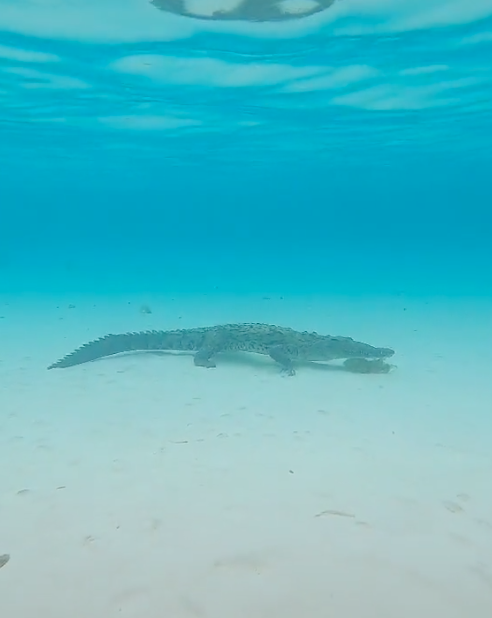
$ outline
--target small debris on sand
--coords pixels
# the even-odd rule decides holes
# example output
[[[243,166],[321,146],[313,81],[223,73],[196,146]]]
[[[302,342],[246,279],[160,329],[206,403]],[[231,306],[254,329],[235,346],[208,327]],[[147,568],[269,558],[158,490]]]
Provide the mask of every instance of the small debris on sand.
[[[334,516],[351,518],[355,518],[355,514],[348,512],[337,510],[333,510],[329,509],[331,510],[325,510],[315,515],[315,517],[320,517],[329,515]]]
[[[10,559],[10,555],[8,554],[2,554],[4,555],[0,555],[0,568],[4,567],[9,561]]]

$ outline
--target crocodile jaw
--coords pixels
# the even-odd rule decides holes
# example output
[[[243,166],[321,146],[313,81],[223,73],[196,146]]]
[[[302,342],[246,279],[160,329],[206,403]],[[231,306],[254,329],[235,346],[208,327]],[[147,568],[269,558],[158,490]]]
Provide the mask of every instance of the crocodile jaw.
[[[394,355],[394,350],[389,348],[375,347],[364,343],[353,341],[344,341],[343,344],[339,343],[325,346],[320,346],[316,349],[306,350],[304,354],[302,352],[299,356],[311,361],[328,361],[332,360],[353,358],[374,359],[385,359]]]
[[[352,350],[350,355],[346,358],[355,358],[378,359],[385,359],[390,357],[394,355],[394,350],[387,348],[380,348],[374,347],[367,345],[369,346],[362,346],[361,348]]]

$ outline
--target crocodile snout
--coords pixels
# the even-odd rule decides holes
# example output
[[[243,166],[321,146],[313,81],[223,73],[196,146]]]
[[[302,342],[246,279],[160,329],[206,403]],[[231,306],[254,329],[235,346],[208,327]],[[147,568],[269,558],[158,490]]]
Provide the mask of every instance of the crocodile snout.
[[[381,358],[388,358],[394,355],[394,350],[389,348],[379,348],[378,351],[378,357]]]

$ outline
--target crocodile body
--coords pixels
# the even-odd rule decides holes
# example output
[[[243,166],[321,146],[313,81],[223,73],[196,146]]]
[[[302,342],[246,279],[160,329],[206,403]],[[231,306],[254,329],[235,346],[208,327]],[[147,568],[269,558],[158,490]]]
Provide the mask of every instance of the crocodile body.
[[[293,361],[329,361],[339,359],[385,359],[395,354],[392,349],[374,347],[368,344],[355,341],[348,337],[321,335],[315,332],[301,332],[290,328],[265,324],[228,324],[215,326],[165,331],[134,332],[123,334],[111,334],[86,344],[49,366],[48,369],[69,367],[126,352],[137,351],[187,351],[194,352],[194,364],[203,367],[215,367],[214,357],[221,352],[251,352],[270,356],[275,361],[291,376],[295,373]]]

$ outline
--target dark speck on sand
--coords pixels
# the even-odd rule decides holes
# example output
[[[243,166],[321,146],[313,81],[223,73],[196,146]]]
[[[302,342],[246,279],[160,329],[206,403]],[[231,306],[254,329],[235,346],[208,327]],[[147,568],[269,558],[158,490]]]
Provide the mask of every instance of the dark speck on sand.
[[[10,559],[10,555],[8,554],[2,554],[4,555],[0,555],[0,568],[1,568],[6,565],[9,561]]]

